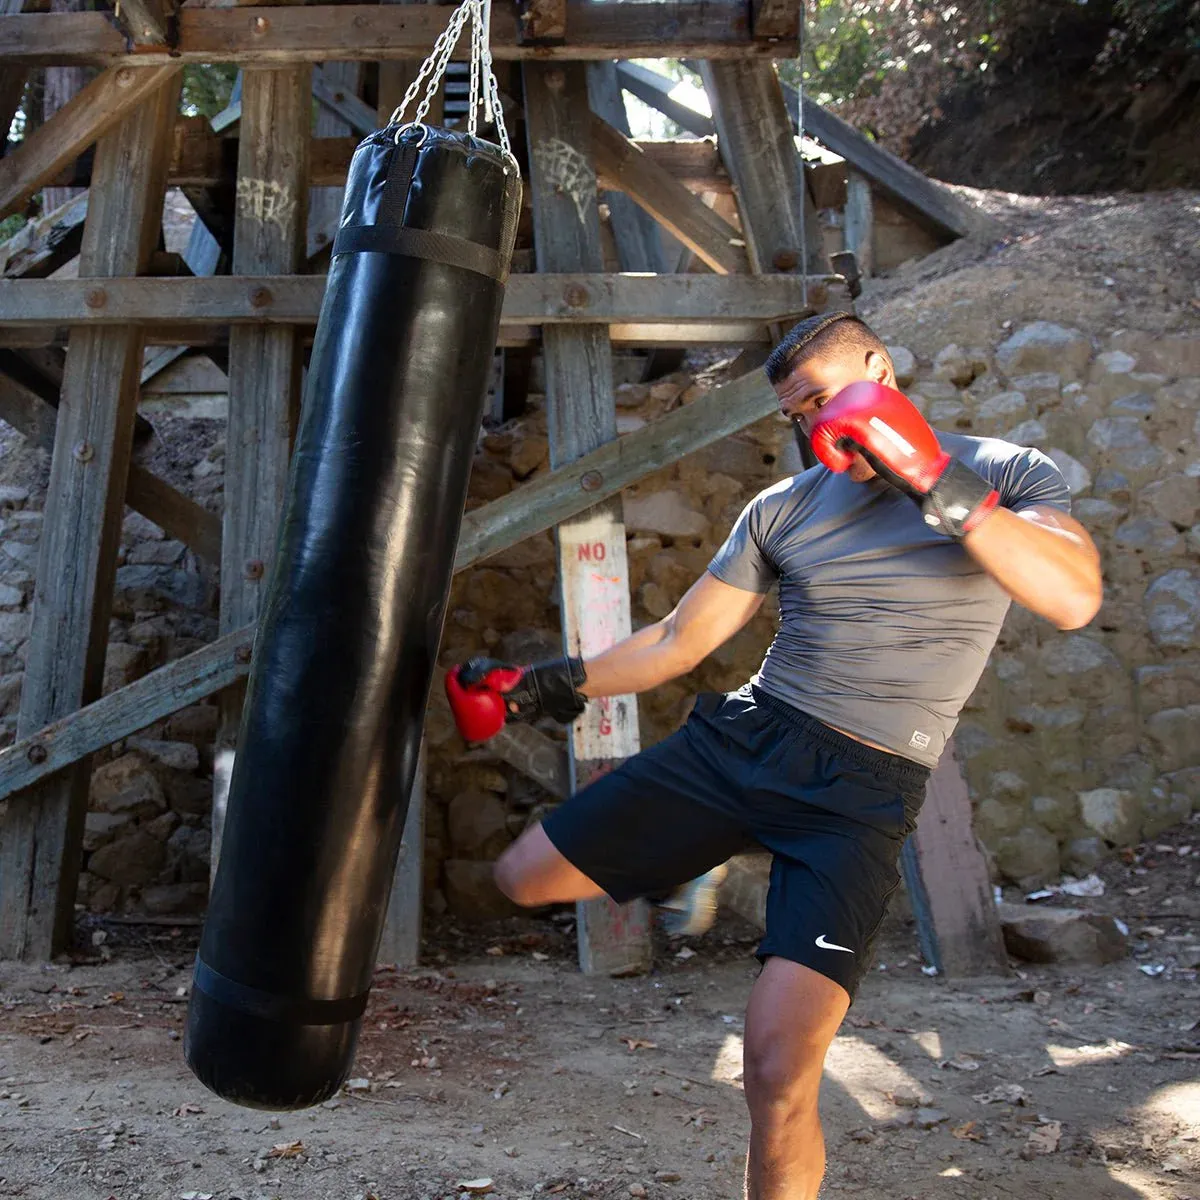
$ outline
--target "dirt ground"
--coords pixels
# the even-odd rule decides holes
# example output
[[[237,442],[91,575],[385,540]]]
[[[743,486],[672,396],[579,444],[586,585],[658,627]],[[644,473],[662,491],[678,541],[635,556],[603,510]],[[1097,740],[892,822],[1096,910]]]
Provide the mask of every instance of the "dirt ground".
[[[206,1092],[186,1069],[181,1039],[196,927],[133,925],[81,915],[74,959],[46,966],[0,963],[0,1196],[89,1200],[431,1199],[472,1194],[467,1183],[508,1200],[546,1195],[736,1200],[748,1121],[740,1093],[742,1013],[755,974],[753,929],[730,916],[683,948],[663,944],[651,976],[630,979],[586,978],[574,966],[573,914],[566,909],[489,926],[462,928],[446,921],[428,930],[424,966],[411,972],[380,968],[351,1082],[339,1097],[314,1110],[277,1115],[237,1108]],[[1018,967],[1008,977],[947,981],[923,974],[910,921],[901,907],[890,919],[872,972],[829,1056],[822,1098],[831,1162],[824,1193],[849,1192],[864,1200],[965,1196],[976,1200],[1200,1200],[1200,819],[1103,867],[1104,896],[1071,902],[1120,916],[1130,928],[1130,958],[1103,968]]]

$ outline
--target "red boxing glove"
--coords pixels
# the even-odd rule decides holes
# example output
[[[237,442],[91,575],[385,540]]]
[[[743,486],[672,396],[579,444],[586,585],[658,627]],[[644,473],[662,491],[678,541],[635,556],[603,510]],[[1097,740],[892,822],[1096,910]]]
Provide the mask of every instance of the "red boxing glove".
[[[455,666],[445,675],[445,691],[456,725],[461,735],[469,742],[482,742],[496,735],[503,727],[507,718],[506,704],[502,693],[484,682],[465,687],[460,680],[461,666]],[[520,677],[520,668],[511,670],[514,684]]]
[[[927,524],[958,540],[978,526],[999,504],[999,494],[985,479],[941,449],[935,433],[914,405],[901,392],[877,383],[864,381],[848,385],[820,410],[809,437],[816,457],[832,471],[847,471],[858,451],[879,475],[916,500]]]
[[[562,723],[569,723],[583,712],[587,700],[576,690],[587,681],[582,659],[569,657],[526,666],[518,666],[479,656],[448,671],[445,680],[446,694],[459,731],[467,741],[483,741],[497,734],[507,721],[532,721],[545,714]]]

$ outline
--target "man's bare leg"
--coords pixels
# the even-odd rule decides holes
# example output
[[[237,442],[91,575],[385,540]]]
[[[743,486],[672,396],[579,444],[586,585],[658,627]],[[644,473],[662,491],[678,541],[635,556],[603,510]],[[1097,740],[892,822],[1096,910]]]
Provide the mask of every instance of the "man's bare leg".
[[[553,844],[540,824],[527,830],[501,854],[495,865],[494,875],[498,888],[514,902],[523,906],[536,906],[597,898],[604,894],[602,889],[569,862]]]
[[[826,1052],[850,1005],[845,989],[817,972],[783,958],[769,958],[753,988],[747,1011],[744,1051],[744,1087],[752,1123],[746,1174],[746,1200],[816,1200],[825,1167],[825,1149],[818,1113],[818,1094]]]

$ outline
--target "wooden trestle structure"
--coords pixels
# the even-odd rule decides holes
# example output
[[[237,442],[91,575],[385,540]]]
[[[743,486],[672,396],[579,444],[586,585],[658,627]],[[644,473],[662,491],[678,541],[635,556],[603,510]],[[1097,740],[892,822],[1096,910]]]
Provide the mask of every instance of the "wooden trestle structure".
[[[49,958],[69,939],[93,753],[192,703],[221,696],[214,837],[223,807],[221,750],[232,753],[241,694],[282,504],[304,352],[318,313],[347,164],[359,136],[385,121],[453,9],[424,3],[243,5],[237,1],[122,0],[118,12],[41,12],[32,0],[3,0],[0,24],[0,118],[10,121],[27,67],[86,63],[102,69],[83,91],[0,162],[0,217],[22,210],[44,186],[86,186],[88,193],[34,222],[9,244],[0,287],[0,416],[53,452],[16,744],[0,753],[0,957]],[[794,142],[794,113],[771,60],[795,54],[800,0],[714,0],[642,3],[536,0],[523,7],[496,2],[492,44],[529,203],[504,308],[500,345],[518,357],[539,348],[544,362],[553,472],[467,515],[455,563],[458,570],[556,525],[568,645],[594,652],[630,629],[620,489],[774,411],[775,398],[756,369],[774,328],[829,305],[849,306],[846,279],[828,271],[816,209]],[[121,521],[127,504],[221,569],[220,635],[214,643],[100,699]],[[228,366],[229,403],[223,520],[132,462],[141,381],[190,347],[205,347]],[[676,348],[698,345],[742,347],[747,374],[639,431],[617,439],[611,364],[613,347]],[[811,103],[805,130],[847,159],[850,250],[869,242],[871,193],[890,199],[944,241],[968,230],[969,212],[952,196]],[[592,706],[574,730],[568,763],[555,743],[529,728],[507,728],[494,743],[506,759],[559,795],[637,749],[636,701],[628,696]],[[582,966],[591,971],[630,971],[647,966],[649,938],[644,910],[589,903],[580,918]],[[419,917],[420,803],[414,799],[383,958],[414,961]],[[243,68],[234,105],[213,121],[178,115],[183,65],[234,62]],[[627,60],[656,56],[697,60],[714,117],[680,109],[663,79]],[[651,144],[631,140],[622,87],[661,109],[699,137]],[[199,214],[187,254],[173,257],[158,250],[165,190],[181,186]],[[77,255],[78,279],[46,278]],[[604,557],[604,581],[580,565]],[[453,84],[446,86],[446,118],[454,116]],[[600,206],[608,207],[609,261]]]

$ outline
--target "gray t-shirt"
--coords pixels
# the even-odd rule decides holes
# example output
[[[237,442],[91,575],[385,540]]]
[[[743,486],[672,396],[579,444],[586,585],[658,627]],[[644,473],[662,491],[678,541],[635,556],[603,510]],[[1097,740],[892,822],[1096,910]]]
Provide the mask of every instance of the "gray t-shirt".
[[[769,693],[830,725],[925,765],[934,766],[986,664],[1010,602],[1006,593],[957,543],[930,529],[913,500],[880,480],[856,483],[819,465],[763,491],[745,508],[708,570],[731,586],[762,594],[778,581],[781,625],[753,682]],[[1069,488],[1054,462],[1041,452],[1000,441],[937,431],[942,447],[993,484],[1006,508],[1016,511],[1038,504],[1069,511]]]

